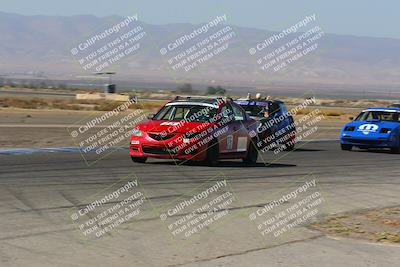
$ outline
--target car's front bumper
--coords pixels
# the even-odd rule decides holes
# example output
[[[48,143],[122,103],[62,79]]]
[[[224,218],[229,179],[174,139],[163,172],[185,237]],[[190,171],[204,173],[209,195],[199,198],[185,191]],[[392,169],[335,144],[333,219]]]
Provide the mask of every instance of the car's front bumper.
[[[341,137],[340,141],[342,145],[352,145],[357,147],[376,148],[390,148],[395,147],[397,146],[397,142],[392,141],[388,138],[382,138],[384,137],[378,138],[362,138],[358,137],[344,136],[346,137]]]
[[[173,148],[169,148],[168,144],[164,142],[156,142],[145,140],[135,139],[131,139],[130,149],[129,149],[131,157],[145,157],[149,158],[170,159],[186,160],[201,161],[206,158],[206,147],[199,147],[192,144],[182,144],[184,143],[177,144]]]

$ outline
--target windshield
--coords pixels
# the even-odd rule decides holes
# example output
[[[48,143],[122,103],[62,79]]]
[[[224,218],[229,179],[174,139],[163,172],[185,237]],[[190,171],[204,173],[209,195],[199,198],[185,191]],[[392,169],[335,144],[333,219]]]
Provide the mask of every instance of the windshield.
[[[258,117],[265,117],[266,113],[268,113],[268,107],[270,104],[269,102],[265,102],[249,101],[243,101],[239,100],[234,102],[236,103],[242,107],[249,116]]]
[[[153,118],[153,120],[180,121],[183,120],[190,122],[211,122],[211,119],[216,115],[217,109],[213,107],[197,105],[179,105],[172,105],[164,106]]]
[[[390,111],[364,111],[359,114],[355,120],[356,121],[369,121],[376,120],[383,121],[400,122],[399,118],[400,112]]]
[[[264,117],[264,112],[266,112],[266,108],[262,106],[248,105],[240,105],[245,111],[248,115],[258,117]]]

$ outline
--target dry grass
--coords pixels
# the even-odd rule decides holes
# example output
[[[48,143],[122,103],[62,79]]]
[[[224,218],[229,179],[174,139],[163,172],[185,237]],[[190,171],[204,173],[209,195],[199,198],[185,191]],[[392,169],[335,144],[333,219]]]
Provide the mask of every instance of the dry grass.
[[[322,106],[335,107],[353,107],[357,108],[374,107],[386,107],[394,103],[390,101],[378,100],[320,100],[320,105]]]
[[[391,208],[387,208],[379,210],[372,210],[361,213],[348,215],[343,215],[330,218],[323,222],[315,224],[313,227],[321,231],[337,235],[349,237],[367,239],[379,242],[400,243],[400,207],[395,207]]]
[[[338,109],[331,108],[333,109],[319,109],[321,113],[322,114],[327,117],[340,117],[344,115],[348,115],[353,113],[342,112],[344,111],[338,111]],[[314,108],[305,108],[307,109],[302,109],[297,112],[296,114],[299,115],[307,115],[311,113],[318,108],[312,109]],[[341,108],[340,110],[342,110]]]
[[[333,111],[323,111],[323,113],[325,116],[332,117],[338,117],[344,115],[345,115],[345,113]]]
[[[77,110],[81,110],[82,108],[76,103],[72,103],[68,101],[59,100],[55,100],[51,101],[46,99],[35,98],[31,99],[13,98],[0,98],[0,107],[9,107],[27,109],[56,109]]]
[[[109,111],[118,106],[120,102],[107,101],[101,100],[87,100],[65,99],[37,98],[29,99],[30,98],[6,97],[0,99],[0,107],[9,107],[27,109],[53,109],[99,111]],[[322,106],[325,108],[320,108],[322,114],[327,117],[333,119],[343,119],[347,117],[356,115],[359,111],[346,109],[346,107],[351,108],[382,107],[389,106],[393,102],[378,100],[368,100],[316,99],[315,106]],[[129,108],[134,109],[139,108],[153,112],[162,107],[164,103],[173,98],[172,93],[161,93],[141,92],[134,94],[139,98],[155,99],[155,101],[148,101],[133,105]],[[300,104],[304,103],[304,98],[285,97],[284,100],[289,109]],[[308,108],[300,110],[296,115],[307,115],[314,111],[317,107],[309,106]]]
[[[56,109],[67,110],[106,111],[110,111],[118,107],[122,102],[111,101],[95,100],[77,100],[73,99],[63,100],[59,99],[39,98],[28,99],[26,98],[17,98],[5,97],[0,99],[0,107],[7,108],[35,109]],[[163,106],[164,102],[155,101],[153,102],[145,102],[132,105],[128,108],[132,109],[136,109],[140,108],[146,110],[156,111]]]
[[[155,101],[153,102],[141,102],[137,104],[133,105],[132,104],[132,108],[136,109],[138,108],[146,110],[150,110],[155,111],[153,110],[158,110],[167,102],[159,101]]]
[[[26,109],[51,109],[74,110],[85,110],[89,111],[93,110],[100,111],[111,111],[121,105],[121,102],[97,100],[78,100],[72,99],[64,100],[60,99],[38,98],[29,99],[25,98],[16,98],[7,97],[3,98],[0,98],[0,107],[8,108],[7,107]],[[152,101],[150,102],[141,102],[130,106],[130,109],[135,109],[139,108],[145,110],[156,111],[162,107],[165,103],[165,101]],[[343,112],[339,112],[337,109],[331,108],[333,109],[325,109],[321,110],[322,114],[329,117],[337,117],[347,114]],[[307,108],[298,111],[297,115],[308,115],[316,109],[311,108]]]

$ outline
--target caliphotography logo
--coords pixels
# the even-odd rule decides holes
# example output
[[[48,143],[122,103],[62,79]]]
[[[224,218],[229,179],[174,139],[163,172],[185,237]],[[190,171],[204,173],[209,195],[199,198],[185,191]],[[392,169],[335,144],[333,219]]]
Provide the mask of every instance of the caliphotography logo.
[[[400,2],[392,0],[379,1],[218,1],[58,0],[1,0],[0,10],[0,267],[29,266],[54,267],[118,266],[163,267],[178,266],[205,267],[280,266],[343,266],[398,267],[400,260],[400,79],[400,33],[398,29]]]

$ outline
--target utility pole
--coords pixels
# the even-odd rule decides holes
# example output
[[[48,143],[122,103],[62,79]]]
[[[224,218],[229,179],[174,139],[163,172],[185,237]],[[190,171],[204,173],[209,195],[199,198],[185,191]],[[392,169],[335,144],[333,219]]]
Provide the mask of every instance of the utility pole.
[[[98,72],[94,74],[103,76],[104,75],[108,75],[109,77],[109,83],[105,85],[106,89],[105,88],[106,93],[115,93],[116,91],[116,85],[112,83],[112,76],[116,74],[116,72]]]

